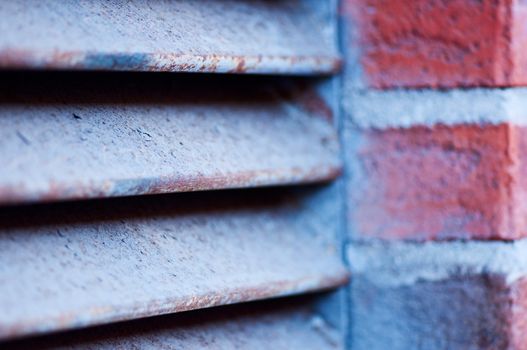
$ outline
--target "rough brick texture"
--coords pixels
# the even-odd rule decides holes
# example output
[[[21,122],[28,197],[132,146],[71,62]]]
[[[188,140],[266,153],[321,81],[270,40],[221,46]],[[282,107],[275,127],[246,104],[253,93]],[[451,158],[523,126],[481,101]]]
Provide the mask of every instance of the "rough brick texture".
[[[510,291],[499,276],[456,276],[440,281],[421,281],[413,285],[389,286],[381,286],[373,284],[361,276],[352,281],[353,312],[351,341],[354,349],[361,350],[389,349],[393,350],[430,349],[491,349],[500,350],[507,349],[512,341],[509,334],[513,328]]]
[[[355,35],[351,36],[349,45],[358,49],[366,82],[371,86],[378,88],[401,87],[503,86],[525,85],[527,81],[527,57],[524,53],[527,48],[527,0],[406,0],[402,1],[380,0],[346,0],[344,4],[344,13],[352,23]]]
[[[525,250],[527,242],[516,244],[493,242],[466,243],[462,242],[411,244],[392,243],[383,245],[362,245],[353,247],[347,252],[355,275],[351,284],[351,345],[354,350],[399,349],[479,349],[512,350],[527,349],[527,287]]]
[[[423,126],[404,128],[372,129],[350,136],[355,142],[353,147],[348,147],[351,181],[349,186],[350,212],[349,218],[356,238],[409,239],[415,240],[476,239],[515,239],[527,236],[527,153],[527,129],[507,123],[494,124],[470,124]]]

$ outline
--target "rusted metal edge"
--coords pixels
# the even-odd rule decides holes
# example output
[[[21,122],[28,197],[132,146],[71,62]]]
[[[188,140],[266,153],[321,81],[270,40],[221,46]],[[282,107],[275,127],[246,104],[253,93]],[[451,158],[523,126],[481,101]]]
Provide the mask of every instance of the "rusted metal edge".
[[[0,319],[0,339],[6,339],[197,309],[328,289],[343,285],[348,281],[349,275],[341,260],[335,229],[331,220],[337,207],[330,197],[320,196],[321,188],[285,188],[211,192],[120,198],[101,200],[1,208],[0,213]],[[322,206],[313,207],[313,200]]]
[[[320,314],[315,311],[316,307],[328,295],[322,294],[272,300],[220,307],[178,314],[157,317],[54,334],[1,343],[0,347],[5,350],[28,349],[116,349],[129,348],[152,349],[195,349],[199,348],[228,349],[247,349],[262,350],[266,349],[287,350],[297,349],[308,350],[343,349],[343,336]]]
[[[5,49],[0,51],[0,69],[24,69],[114,71],[170,72],[203,73],[265,74],[296,75],[304,76],[315,75],[329,75],[337,73],[342,68],[342,59],[337,56],[284,56],[262,55],[257,56],[213,55],[193,55],[162,53],[115,53],[93,52],[65,52],[57,51],[46,53]]]
[[[250,172],[234,173],[230,175],[209,175],[202,177],[193,177],[163,176],[158,178],[112,179],[101,181],[93,181],[84,183],[79,180],[68,183],[51,183],[49,189],[42,191],[25,191],[23,185],[17,186],[0,186],[0,205],[10,205],[37,202],[51,202],[60,200],[98,199],[110,197],[162,194],[178,192],[190,192],[207,190],[234,189],[302,184],[322,183],[334,180],[342,174],[342,169],[340,165],[329,166],[322,163],[312,168],[270,169]]]

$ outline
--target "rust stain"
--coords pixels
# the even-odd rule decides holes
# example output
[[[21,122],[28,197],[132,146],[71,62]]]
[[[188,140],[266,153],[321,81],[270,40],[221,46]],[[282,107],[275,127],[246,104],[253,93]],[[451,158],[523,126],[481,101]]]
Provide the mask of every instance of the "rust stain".
[[[192,55],[169,53],[157,54],[139,53],[71,52],[66,51],[36,52],[31,50],[5,49],[0,51],[0,68],[7,69],[54,69],[65,70],[138,71],[191,72],[214,73],[230,73],[241,74],[245,73],[260,74],[274,74],[309,75],[332,74],[337,73],[341,68],[340,58],[331,56],[325,57],[316,57],[258,56],[201,55]]]
[[[277,169],[248,171],[222,176],[177,178],[163,177],[156,179],[116,180],[108,182],[86,184],[79,181],[72,185],[62,185],[51,181],[48,191],[30,196],[24,195],[25,190],[23,186],[15,188],[11,187],[0,187],[0,204],[18,204],[30,202],[39,202],[43,203],[61,200],[75,200],[151,194],[158,194],[178,192],[190,192],[207,190],[244,188],[305,183],[303,184],[326,182],[336,179],[342,175],[342,166],[331,167],[321,164],[320,166],[309,169],[292,168],[281,171]]]

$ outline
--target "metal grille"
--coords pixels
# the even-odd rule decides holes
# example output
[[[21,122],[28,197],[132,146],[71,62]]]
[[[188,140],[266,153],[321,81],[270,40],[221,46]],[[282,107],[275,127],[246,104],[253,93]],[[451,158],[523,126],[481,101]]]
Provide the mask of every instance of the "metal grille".
[[[310,349],[341,348],[339,295],[330,293],[307,297],[294,295],[331,290],[347,282],[348,274],[342,263],[339,237],[341,201],[336,179],[341,170],[334,103],[336,85],[329,75],[337,72],[340,62],[336,45],[336,4],[332,1],[188,1],[5,1],[0,1],[0,165],[0,286],[0,345],[7,348],[109,348],[134,346],[138,348],[239,348]],[[253,301],[288,296],[276,301]]]

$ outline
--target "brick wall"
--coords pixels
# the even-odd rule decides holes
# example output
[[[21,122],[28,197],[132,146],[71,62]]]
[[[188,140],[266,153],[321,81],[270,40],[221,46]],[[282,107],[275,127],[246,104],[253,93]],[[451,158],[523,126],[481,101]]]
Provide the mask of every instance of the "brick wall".
[[[348,60],[344,87],[346,120],[344,134],[348,199],[349,235],[348,258],[353,276],[350,292],[352,317],[349,340],[353,349],[527,349],[527,89],[521,87],[527,84],[527,1],[483,0],[346,0],[342,9],[347,35],[344,42]]]

